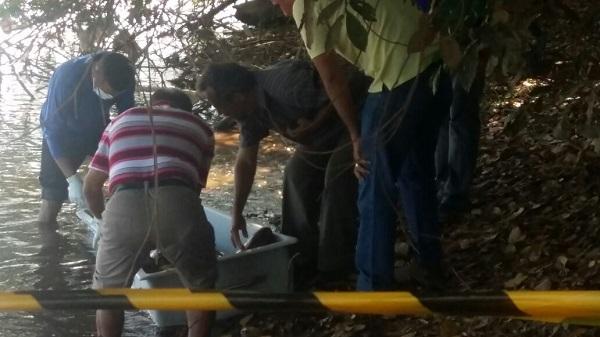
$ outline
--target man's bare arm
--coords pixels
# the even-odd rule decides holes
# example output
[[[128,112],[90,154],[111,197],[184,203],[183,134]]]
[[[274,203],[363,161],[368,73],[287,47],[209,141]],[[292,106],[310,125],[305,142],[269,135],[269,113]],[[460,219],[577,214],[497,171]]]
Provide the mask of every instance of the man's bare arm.
[[[355,165],[354,170],[356,177],[361,178],[368,174],[368,162],[363,158],[360,141],[360,137],[359,118],[357,108],[353,102],[348,81],[343,68],[335,52],[331,51],[313,58],[313,62],[320,76],[328,95],[338,114],[348,130],[352,142]]]
[[[88,206],[90,210],[95,217],[100,219],[105,207],[104,201],[103,186],[108,177],[106,173],[92,169],[90,169],[85,177],[84,188],[83,188],[85,197],[87,201]]]
[[[337,55],[333,51],[320,55],[312,60],[320,76],[329,97],[337,112],[350,133],[351,139],[355,139],[360,137],[360,131],[358,125],[358,113],[352,99],[347,78],[341,65]]]
[[[247,147],[240,147],[237,154],[234,170],[234,197],[232,214],[231,233],[231,240],[235,247],[239,248],[243,248],[239,233],[240,230],[244,236],[247,237],[246,224],[243,215],[243,210],[245,206],[253,184],[256,170],[257,162],[258,145]]]

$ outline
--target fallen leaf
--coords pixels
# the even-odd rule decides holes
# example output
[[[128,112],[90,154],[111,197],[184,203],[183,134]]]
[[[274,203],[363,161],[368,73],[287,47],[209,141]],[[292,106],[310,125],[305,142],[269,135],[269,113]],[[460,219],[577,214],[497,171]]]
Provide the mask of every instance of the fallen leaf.
[[[498,24],[506,24],[510,19],[510,15],[506,10],[502,9],[497,9],[493,12],[492,16],[492,20],[491,21],[493,25]]]
[[[556,260],[555,266],[559,269],[563,270],[566,269],[566,265],[568,261],[568,259],[566,256],[562,255],[560,255]]]
[[[240,336],[243,337],[258,337],[262,334],[260,330],[260,329],[253,327],[245,327],[240,330]]]
[[[519,227],[517,226],[518,227],[514,227],[511,231],[508,238],[508,241],[510,244],[514,244],[523,240],[524,240],[525,236],[521,231]]]
[[[455,322],[448,319],[443,319],[441,323],[440,324],[440,336],[443,337],[454,337],[460,334],[460,331],[458,326]]]
[[[517,211],[515,211],[512,215],[513,218],[517,217],[523,213],[525,209],[524,207],[520,207]]]
[[[537,290],[550,290],[552,285],[552,284],[551,280],[547,277],[545,277],[541,282],[536,285],[534,289]]]
[[[459,241],[459,247],[463,250],[469,248],[472,242],[472,240],[468,239],[463,239]]]
[[[517,250],[514,244],[509,244],[505,247],[504,252],[507,255],[513,255]]]
[[[530,253],[528,257],[529,261],[534,262],[538,261],[540,258],[542,254],[542,249],[539,247],[533,247],[530,252]]]
[[[516,288],[524,282],[528,277],[528,276],[522,273],[518,273],[515,277],[504,283],[505,288],[509,288],[512,289]]]
[[[246,326],[251,319],[252,319],[253,315],[254,314],[250,314],[245,316],[239,321],[240,326],[242,326],[242,327]]]

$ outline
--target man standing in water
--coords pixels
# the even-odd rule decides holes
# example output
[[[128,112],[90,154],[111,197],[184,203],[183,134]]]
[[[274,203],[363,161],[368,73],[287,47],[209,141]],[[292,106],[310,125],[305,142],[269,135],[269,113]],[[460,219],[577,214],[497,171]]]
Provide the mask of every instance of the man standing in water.
[[[86,157],[95,152],[101,134],[109,120],[109,109],[115,104],[119,113],[134,106],[135,69],[125,56],[112,52],[99,52],[72,59],[59,66],[50,79],[47,97],[42,107],[40,118],[43,133],[41,163],[41,169],[39,178],[42,190],[41,195],[42,201],[38,219],[39,231],[47,246],[54,244],[56,239],[57,217],[63,202],[67,199],[81,207],[85,205],[82,193],[82,181],[76,172]]]
[[[206,182],[214,150],[214,138],[210,127],[201,119],[191,114],[192,102],[182,90],[162,88],[155,91],[151,98],[151,108],[138,107],[127,110],[111,122],[104,132],[85,179],[85,194],[90,210],[94,216],[103,220],[100,226],[101,233],[96,260],[93,284],[94,289],[107,288],[130,288],[135,274],[152,249],[158,248],[163,256],[174,266],[182,282],[187,288],[200,291],[213,288],[217,276],[214,232],[206,217],[199,195]],[[107,337],[121,336],[124,321],[123,310],[98,310],[96,316],[98,336]],[[187,310],[188,337],[209,337],[214,312]],[[103,186],[108,179],[109,191],[113,193],[105,208]]]

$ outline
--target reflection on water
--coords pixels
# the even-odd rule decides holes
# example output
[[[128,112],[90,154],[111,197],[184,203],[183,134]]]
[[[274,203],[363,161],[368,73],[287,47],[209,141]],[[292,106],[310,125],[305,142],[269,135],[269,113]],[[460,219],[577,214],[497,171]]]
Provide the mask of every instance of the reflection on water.
[[[43,100],[43,90],[38,93],[38,99],[32,101],[10,77],[4,77],[0,88],[0,291],[85,289],[90,287],[93,269],[94,257],[88,244],[89,233],[75,215],[74,209],[69,205],[65,206],[59,217],[60,243],[54,250],[42,250],[35,223],[39,201],[39,188],[37,179],[39,168],[41,133],[38,127],[39,109]],[[94,311],[45,311],[33,313],[19,312],[11,313],[0,312],[0,336],[45,337],[53,336],[70,337],[92,336],[94,331]],[[279,138],[269,137],[263,144],[263,153],[260,157],[255,186],[248,202],[247,212],[253,221],[265,223],[269,216],[279,213],[282,169],[289,154],[289,148],[282,146]],[[233,191],[233,162],[237,148],[237,135],[217,134],[217,150],[203,199],[206,205],[225,210],[230,210]],[[156,331],[145,313],[131,312],[126,315],[126,324],[123,336],[152,336]]]

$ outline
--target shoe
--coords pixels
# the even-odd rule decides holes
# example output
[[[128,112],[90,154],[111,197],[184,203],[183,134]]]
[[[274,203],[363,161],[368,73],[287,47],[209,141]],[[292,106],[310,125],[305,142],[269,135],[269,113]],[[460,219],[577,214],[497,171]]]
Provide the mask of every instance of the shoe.
[[[315,288],[319,290],[351,290],[355,289],[356,279],[357,276],[355,270],[340,269],[342,270],[326,271],[320,271],[317,276],[315,284]]]
[[[407,289],[418,288],[425,291],[442,292],[450,288],[449,276],[443,272],[442,268],[434,268],[426,269],[414,260],[405,265],[394,270],[394,279],[398,287],[402,289]]]
[[[438,218],[440,223],[445,223],[454,222],[460,219],[460,217],[464,215],[470,208],[470,204],[468,201],[460,202],[449,202],[447,199],[446,202],[442,202],[438,208]]]

